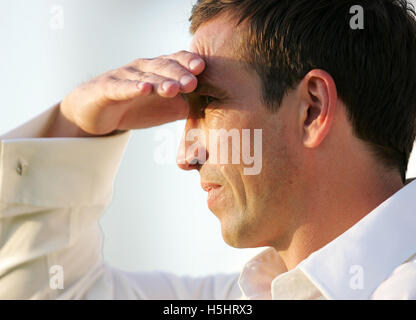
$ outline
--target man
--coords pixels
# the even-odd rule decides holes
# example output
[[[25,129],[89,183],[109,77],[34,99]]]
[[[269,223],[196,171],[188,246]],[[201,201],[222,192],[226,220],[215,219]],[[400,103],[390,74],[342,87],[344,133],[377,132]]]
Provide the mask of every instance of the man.
[[[415,137],[416,121],[416,26],[414,13],[406,1],[254,0],[201,0],[193,7],[191,30],[194,35],[190,50],[152,59],[139,59],[121,68],[110,71],[77,88],[58,105],[31,122],[2,137],[1,180],[0,298],[109,298],[296,299],[416,299],[416,248],[415,183],[405,184],[405,173]],[[127,273],[104,265],[101,255],[101,240],[97,219],[111,198],[112,184],[130,130],[149,127],[186,117],[187,121],[178,160],[179,166],[185,170],[196,169],[200,173],[202,187],[209,192],[209,208],[220,219],[223,239],[234,247],[271,247],[246,264],[240,276],[215,276],[198,279],[182,278],[160,273]],[[211,130],[262,130],[262,169],[257,174],[245,174],[245,164],[210,161],[218,146],[209,143]],[[63,290],[52,290],[49,268],[62,265],[65,276]],[[363,28],[354,28],[352,8],[362,8]],[[198,130],[205,139],[190,141],[187,137],[190,130]]]

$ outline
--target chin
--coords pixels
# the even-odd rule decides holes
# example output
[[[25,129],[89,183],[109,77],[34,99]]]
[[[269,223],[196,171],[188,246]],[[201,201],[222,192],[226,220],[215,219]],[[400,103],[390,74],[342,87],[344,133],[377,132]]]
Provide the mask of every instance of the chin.
[[[257,239],[254,240],[252,235],[255,234],[248,226],[248,225],[240,221],[236,221],[234,219],[225,219],[220,219],[222,236],[225,242],[230,246],[236,248],[252,248],[259,247]],[[230,220],[234,220],[235,221],[230,221]]]

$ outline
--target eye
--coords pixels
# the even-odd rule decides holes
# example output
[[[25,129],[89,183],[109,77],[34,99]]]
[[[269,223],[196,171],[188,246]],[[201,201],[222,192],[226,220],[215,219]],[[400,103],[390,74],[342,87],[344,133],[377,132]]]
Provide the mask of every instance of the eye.
[[[205,109],[208,107],[212,108],[216,108],[218,105],[220,100],[214,97],[206,95],[202,95],[198,98],[200,98],[199,108],[199,112],[200,116],[205,117]]]
[[[205,109],[208,107],[212,109],[214,109],[221,103],[221,99],[206,95],[201,95],[196,93],[194,94],[190,94],[186,95],[186,100],[189,102],[190,106],[191,113],[196,117],[201,117],[201,118],[205,117]]]
[[[200,96],[201,108],[203,108],[204,109],[209,106],[211,107],[215,107],[218,105],[219,101],[220,100],[216,98],[211,96],[206,95],[202,95]]]

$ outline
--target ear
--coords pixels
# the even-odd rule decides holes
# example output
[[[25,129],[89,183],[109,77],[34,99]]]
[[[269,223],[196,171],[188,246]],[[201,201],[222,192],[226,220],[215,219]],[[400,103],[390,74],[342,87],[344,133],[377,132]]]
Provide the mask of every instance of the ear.
[[[337,92],[335,83],[332,77],[325,71],[318,69],[314,69],[305,76],[301,82],[299,87],[301,99],[300,117],[299,117],[302,130],[302,141],[305,147],[314,148],[320,144],[329,132],[334,119],[337,103]]]

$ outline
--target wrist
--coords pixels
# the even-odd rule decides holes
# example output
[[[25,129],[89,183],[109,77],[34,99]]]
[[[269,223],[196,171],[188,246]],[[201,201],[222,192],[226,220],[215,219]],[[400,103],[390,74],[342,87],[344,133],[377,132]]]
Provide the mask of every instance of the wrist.
[[[65,117],[61,110],[61,104],[59,104],[56,114],[51,124],[44,134],[44,137],[92,137],[97,136],[88,133],[84,131],[75,124]]]

